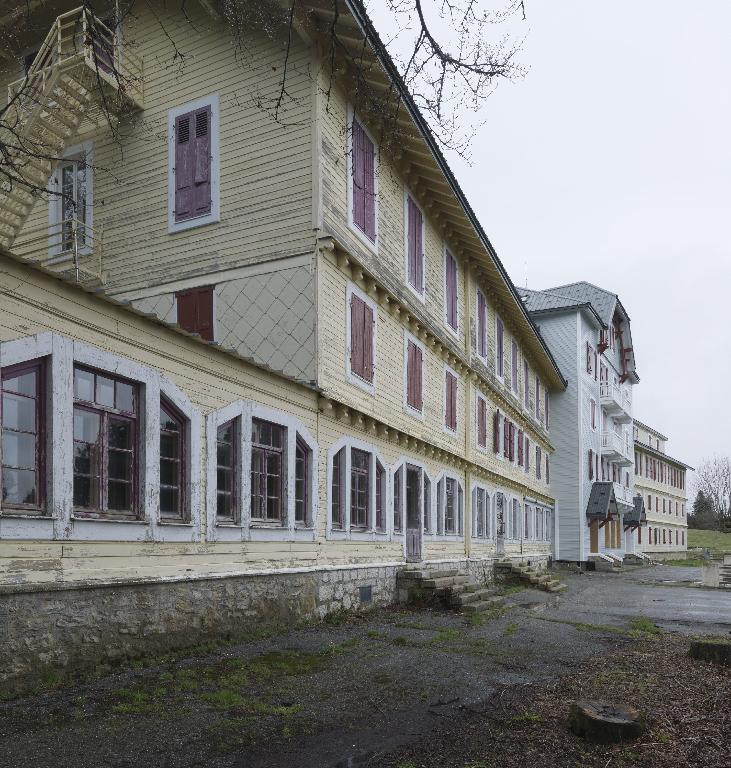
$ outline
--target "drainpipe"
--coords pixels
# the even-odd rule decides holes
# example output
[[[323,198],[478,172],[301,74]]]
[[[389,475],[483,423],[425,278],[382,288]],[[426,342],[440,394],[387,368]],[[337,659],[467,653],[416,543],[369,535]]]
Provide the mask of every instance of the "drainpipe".
[[[464,454],[466,463],[463,520],[464,543],[465,555],[468,560],[471,555],[471,526],[472,520],[471,463],[470,459],[471,455],[472,421],[470,417],[473,391],[476,391],[468,368],[468,374],[465,384],[465,402],[464,413],[465,435]],[[470,325],[472,301],[471,288],[473,276],[473,267],[470,259],[465,264],[464,274],[465,318],[465,352],[467,360],[471,360],[471,329]]]

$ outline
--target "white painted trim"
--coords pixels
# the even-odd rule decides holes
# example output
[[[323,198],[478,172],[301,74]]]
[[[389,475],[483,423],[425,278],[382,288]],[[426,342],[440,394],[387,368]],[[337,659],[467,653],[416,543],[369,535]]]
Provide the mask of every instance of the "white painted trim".
[[[492,511],[492,497],[494,492],[485,484],[481,482],[472,480],[470,490],[470,500],[471,518],[470,537],[474,542],[494,543],[495,539],[494,523]],[[477,529],[476,523],[477,503],[477,490],[483,490],[485,494],[485,518],[486,536],[477,536],[475,532]]]
[[[36,336],[0,343],[0,364],[5,366],[42,357],[50,358],[49,386],[50,406],[47,413],[48,458],[46,466],[48,487],[48,518],[54,522],[46,538],[76,540],[143,541],[147,540],[193,542],[200,540],[200,416],[186,395],[160,373],[121,356],[54,333],[45,332]],[[138,462],[139,520],[83,519],[73,517],[73,370],[76,363],[129,379],[140,385],[140,404],[145,403],[138,415],[138,428],[140,436]],[[161,390],[188,420],[189,462],[186,495],[189,505],[189,521],[184,523],[159,523],[159,411]],[[11,538],[26,538],[18,528],[3,524],[2,535]],[[38,526],[22,525],[33,539],[39,535]]]
[[[444,325],[448,333],[459,340],[461,327],[460,312],[460,292],[459,288],[460,284],[460,266],[457,258],[445,241],[442,248],[443,256],[442,282],[443,294],[443,319]],[[447,254],[455,261],[456,275],[456,293],[457,327],[453,328],[448,319],[447,294]]]
[[[326,478],[326,539],[333,540],[350,539],[364,541],[375,541],[390,540],[393,536],[393,516],[389,512],[391,508],[391,476],[388,465],[382,455],[374,445],[357,437],[345,436],[332,443],[327,453]],[[351,448],[370,453],[370,496],[369,523],[366,531],[351,531],[350,520],[351,475]],[[332,468],[334,456],[344,447],[345,466],[343,470],[344,488],[343,492],[344,504],[343,514],[344,529],[332,528]],[[384,506],[385,531],[377,531],[375,526],[376,473],[376,460],[382,465],[384,472],[385,493],[382,492],[382,502]]]
[[[211,541],[239,541],[246,540],[265,541],[280,540],[293,541],[298,540],[313,541],[317,538],[318,522],[318,482],[319,451],[317,443],[310,432],[296,416],[246,400],[238,400],[207,414],[207,489],[206,500],[207,538]],[[251,521],[251,446],[252,423],[253,418],[269,421],[285,428],[287,444],[284,460],[286,475],[284,486],[284,495],[286,502],[286,519],[283,526]],[[239,419],[238,504],[239,523],[218,523],[216,519],[217,497],[217,481],[216,436],[218,427],[233,419]],[[298,433],[311,451],[310,493],[311,505],[311,526],[297,525],[295,521],[295,463],[296,440]]]
[[[220,221],[220,116],[219,97],[218,93],[214,93],[183,105],[168,110],[168,233],[172,234]],[[175,222],[175,122],[176,118],[188,112],[200,109],[209,105],[211,109],[211,165],[210,169],[211,179],[211,211],[205,215],[179,222]]]
[[[376,302],[353,283],[349,281],[346,287],[346,338],[345,361],[346,378],[348,382],[358,387],[372,395],[375,395],[377,376],[377,354],[378,308]],[[369,382],[363,379],[351,370],[351,322],[352,318],[351,307],[351,299],[354,294],[371,308],[373,315],[372,359],[373,363],[373,381]]]
[[[421,470],[421,496],[422,506],[420,518],[420,526],[422,541],[422,555],[423,553],[423,545],[426,538],[432,539],[436,530],[436,484],[425,463],[406,455],[401,455],[392,466],[389,485],[393,488],[393,480],[397,472],[402,469],[401,484],[401,498],[403,502],[402,517],[402,531],[398,533],[393,532],[392,539],[401,538],[403,555],[407,557],[406,546],[406,479],[407,465]],[[423,508],[424,498],[425,479],[429,481],[430,489],[429,508],[427,512],[429,517],[429,525],[431,533],[427,533],[424,528]],[[391,514],[391,525],[393,521],[393,514]]]
[[[444,372],[442,378],[442,428],[444,433],[452,437],[456,438],[459,430],[459,400],[460,378],[455,370],[445,363],[444,366]],[[456,410],[456,425],[454,430],[447,427],[446,420],[447,390],[446,382],[447,373],[451,374],[456,378],[457,384],[455,412]]]
[[[404,412],[417,419],[423,422],[425,418],[424,407],[425,403],[424,392],[424,373],[426,366],[426,349],[424,344],[416,337],[404,329],[403,354],[403,374],[402,378],[403,406]],[[422,369],[421,373],[422,389],[422,409],[420,411],[408,404],[408,347],[409,342],[414,343],[421,350],[422,356]]]
[[[62,219],[62,212],[61,183],[59,169],[64,161],[70,160],[83,155],[86,166],[86,197],[85,226],[91,229],[93,225],[93,207],[94,203],[93,192],[93,185],[94,144],[92,140],[87,140],[65,150],[61,161],[56,163],[49,179],[48,186],[49,191],[48,210],[49,236],[48,255],[49,259],[67,256],[67,252],[61,250],[60,243],[60,230],[57,235],[51,236],[52,227],[58,227]],[[93,248],[87,244],[79,249],[80,255],[88,255]]]
[[[379,243],[379,152],[378,145],[366,125],[354,110],[352,104],[348,103],[347,110],[346,143],[347,207],[348,227],[368,249],[377,255]],[[375,243],[353,222],[353,201],[352,146],[352,125],[353,119],[357,120],[374,146],[374,208],[375,230]]]
[[[404,186],[403,203],[404,239],[404,273],[406,286],[421,303],[425,305],[426,297],[426,218],[424,210],[407,186]],[[420,211],[422,218],[422,252],[421,256],[422,262],[422,281],[421,290],[411,284],[409,278],[409,271],[408,212],[408,203],[409,197]]]
[[[435,532],[441,529],[442,533],[435,533],[432,539],[436,541],[464,541],[464,536],[465,524],[464,515],[466,504],[462,479],[460,475],[450,470],[443,470],[436,477],[434,485],[436,491],[435,498],[438,493],[441,498],[437,498],[436,511],[437,518]],[[446,533],[444,524],[446,507],[446,482],[443,483],[441,493],[439,491],[439,483],[448,478],[455,480],[457,484],[457,505],[456,518],[458,525],[458,531],[455,533]],[[462,509],[459,508],[460,493],[462,501]]]

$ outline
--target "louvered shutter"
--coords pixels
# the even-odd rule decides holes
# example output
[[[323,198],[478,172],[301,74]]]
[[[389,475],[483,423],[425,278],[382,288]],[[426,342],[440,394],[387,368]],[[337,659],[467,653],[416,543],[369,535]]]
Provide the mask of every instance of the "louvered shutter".
[[[194,168],[193,215],[197,217],[211,212],[211,108],[208,106],[203,109],[196,111],[194,121],[194,140],[195,163]]]
[[[487,416],[486,401],[479,397],[477,401],[478,415],[477,423],[478,439],[478,445],[483,448],[485,448],[487,439],[486,435],[487,423],[486,424]]]
[[[525,471],[528,472],[530,471],[530,440],[526,435],[525,440]]]
[[[375,172],[375,147],[363,129],[362,131],[363,153],[364,162],[365,224],[364,232],[374,244],[376,239]]]
[[[447,427],[451,430],[456,430],[456,412],[457,390],[457,380],[455,376],[449,372],[447,372]]]
[[[586,344],[586,367],[587,373],[592,374],[592,357],[591,346],[588,341]]]
[[[515,459],[515,424],[511,422],[509,426],[509,436],[510,446],[509,455],[509,459],[512,463]]]
[[[589,480],[594,480],[594,471],[593,450],[589,449],[588,453],[589,469]]]
[[[175,118],[175,166],[174,170],[175,190],[175,221],[181,221],[192,217],[194,208],[193,188],[195,144],[194,136],[190,136],[194,131],[194,113],[190,112]]]
[[[364,354],[364,337],[363,332],[365,303],[358,297],[352,294],[351,299],[351,372],[365,379]]]
[[[408,254],[408,276],[409,282],[420,294],[423,289],[423,245],[422,241],[423,223],[421,211],[409,195],[407,199],[407,207],[408,227],[407,232]]]
[[[478,353],[483,359],[487,355],[486,326],[486,305],[485,298],[482,292],[478,291],[477,296],[477,347]]]
[[[503,454],[505,458],[509,458],[510,454],[510,422],[504,418],[503,423]]]
[[[363,378],[369,382],[373,383],[374,363],[373,357],[374,355],[374,314],[372,308],[363,302]]]
[[[545,479],[547,484],[550,484],[550,466],[549,457],[547,454],[545,458],[546,466],[546,475]]]
[[[366,231],[365,181],[364,142],[363,143],[364,133],[363,128],[357,120],[353,119],[351,129],[352,202],[352,214],[354,224],[364,232]]]
[[[452,328],[456,330],[458,325],[457,302],[457,275],[456,262],[453,256],[447,251],[445,264],[446,274],[445,279],[446,301],[446,309],[447,321]]]
[[[500,317],[496,317],[496,374],[501,377],[503,376],[504,356],[504,349],[503,345],[504,339],[504,329],[502,321]]]
[[[500,418],[501,418],[499,409],[494,413],[493,428],[493,448],[495,453],[500,453]]]
[[[518,466],[522,467],[524,463],[524,436],[522,430],[518,430]]]
[[[213,294],[213,286],[176,293],[177,320],[179,326],[192,333],[197,333],[204,339],[210,341],[214,340]]]

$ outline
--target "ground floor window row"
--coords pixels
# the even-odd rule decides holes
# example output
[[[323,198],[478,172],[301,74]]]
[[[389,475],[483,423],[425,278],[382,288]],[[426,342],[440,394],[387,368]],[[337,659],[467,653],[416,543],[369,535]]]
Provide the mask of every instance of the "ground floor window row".
[[[433,538],[459,538],[463,537],[464,497],[463,484],[457,475],[446,470],[432,475],[423,463],[410,457],[403,457],[389,467],[375,447],[356,438],[343,438],[334,444],[328,453],[327,472],[328,506],[327,534],[333,538],[385,538],[402,536],[408,531],[417,531]]]
[[[9,520],[2,529],[12,537],[15,527],[46,538],[57,527],[99,522],[144,523],[155,527],[165,525],[199,528],[199,463],[190,460],[200,452],[200,417],[185,395],[162,375],[126,359],[52,333],[43,334],[0,344],[0,400],[2,515]],[[93,538],[93,528],[85,528]]]
[[[685,529],[667,528],[648,525],[647,530],[647,545],[656,545],[661,544],[665,545],[686,546]],[[643,543],[642,538],[641,529],[638,529],[638,543]]]
[[[494,540],[498,537],[511,541],[551,542],[553,538],[554,514],[552,509],[538,503],[527,500],[522,501],[499,490],[491,490],[481,484],[475,484],[472,491],[472,537],[477,540]]]

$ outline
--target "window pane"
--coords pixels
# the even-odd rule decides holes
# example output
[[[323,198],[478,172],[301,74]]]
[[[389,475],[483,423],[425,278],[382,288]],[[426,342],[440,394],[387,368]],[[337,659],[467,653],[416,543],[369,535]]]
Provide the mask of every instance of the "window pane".
[[[38,501],[38,496],[36,484],[36,473],[32,470],[21,470],[4,467],[2,475],[2,493],[3,501],[9,504],[36,504]]]
[[[95,399],[98,404],[109,407],[114,407],[114,384],[114,380],[97,374],[96,379],[96,397]]]
[[[179,486],[179,462],[161,459],[160,464],[160,480],[161,484],[166,485]]]
[[[116,382],[115,407],[122,412],[134,413],[134,389],[132,385],[121,382]]]
[[[161,430],[176,432],[180,432],[180,425],[177,419],[174,418],[166,409],[161,407],[160,410],[160,422]]]
[[[99,414],[80,409],[74,409],[74,439],[80,441],[96,443],[98,439],[100,426],[100,418]]]
[[[171,459],[179,459],[179,445],[180,441],[178,436],[164,433],[160,437],[160,449],[161,457]]]
[[[110,448],[123,449],[132,449],[132,426],[130,422],[113,419],[109,419],[108,434],[108,443]]]
[[[232,461],[232,449],[231,445],[228,445],[219,443],[217,446],[217,461],[218,465],[222,465],[227,467],[231,465]]]
[[[217,441],[221,442],[231,443],[233,440],[233,421],[231,421],[219,427],[218,426],[217,437]]]
[[[115,480],[121,480],[132,481],[132,453],[116,451],[112,450],[108,456],[108,466],[109,478]]]
[[[19,467],[30,469],[35,469],[36,463],[36,440],[35,435],[29,434],[10,432],[3,429],[2,438],[2,458],[4,466]]]
[[[222,517],[231,517],[231,496],[228,494],[219,492],[217,495],[217,516]]]
[[[109,480],[108,486],[108,507],[110,510],[123,511],[131,511],[131,498],[132,484]]]
[[[80,369],[74,369],[74,395],[76,399],[92,402],[94,401],[94,374]]]
[[[36,400],[8,393],[4,393],[2,398],[3,402],[3,424],[5,428],[30,432],[35,432],[36,428]]]
[[[2,380],[2,387],[5,392],[13,392],[33,397],[37,395],[37,373],[34,371],[29,371]]]
[[[78,443],[74,445],[74,472],[80,474],[97,474],[98,460],[98,450],[96,446],[92,444],[80,444]]]
[[[98,478],[94,477],[74,476],[74,507],[99,508],[99,489]]]
[[[219,492],[230,492],[232,488],[232,472],[228,469],[219,467],[217,471],[217,488]]]
[[[175,488],[160,488],[160,505],[161,513],[170,515],[173,514],[179,514],[179,490]]]

